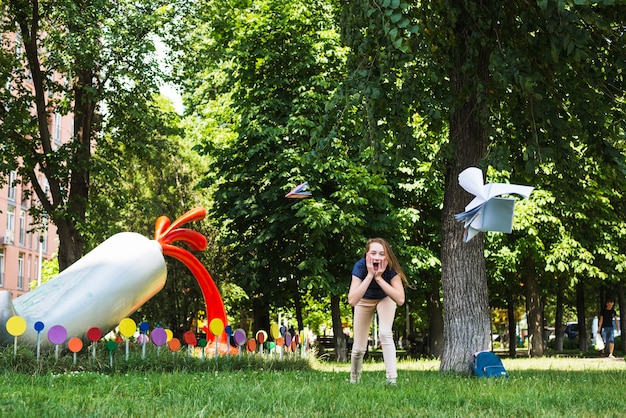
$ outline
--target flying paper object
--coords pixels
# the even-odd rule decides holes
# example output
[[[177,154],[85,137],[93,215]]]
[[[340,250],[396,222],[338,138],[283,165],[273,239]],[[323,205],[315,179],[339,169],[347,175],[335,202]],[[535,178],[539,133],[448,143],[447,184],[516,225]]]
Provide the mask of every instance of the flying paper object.
[[[496,183],[484,184],[482,171],[475,167],[469,167],[459,174],[458,178],[460,186],[475,197],[465,208],[464,212],[455,215],[455,219],[460,222],[464,222],[464,242],[468,242],[479,232],[489,231],[511,233],[515,199],[497,197],[506,194],[515,194],[527,198],[535,187],[502,183]]]
[[[311,197],[312,193],[308,190],[308,182],[304,182],[297,186],[284,196],[287,198],[292,198],[297,199]]]

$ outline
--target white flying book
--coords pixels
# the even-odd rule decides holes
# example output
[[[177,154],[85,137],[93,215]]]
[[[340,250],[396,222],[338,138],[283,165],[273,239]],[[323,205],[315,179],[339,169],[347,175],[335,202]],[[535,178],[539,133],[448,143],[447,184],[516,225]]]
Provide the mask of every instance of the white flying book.
[[[511,233],[515,199],[498,197],[502,195],[513,194],[528,198],[535,187],[502,183],[496,183],[484,184],[482,171],[475,167],[469,167],[459,174],[458,178],[460,186],[475,197],[465,208],[464,212],[455,215],[455,219],[460,222],[464,222],[464,242],[468,242],[479,232],[489,231]]]
[[[299,199],[303,198],[312,197],[312,193],[308,190],[308,182],[305,182],[300,184],[293,189],[288,193],[285,196],[286,198]]]

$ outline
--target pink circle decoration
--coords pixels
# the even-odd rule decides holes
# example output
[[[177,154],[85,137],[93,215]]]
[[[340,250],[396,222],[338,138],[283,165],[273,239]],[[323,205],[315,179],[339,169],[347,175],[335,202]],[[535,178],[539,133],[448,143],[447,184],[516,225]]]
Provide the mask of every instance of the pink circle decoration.
[[[52,326],[48,332],[48,338],[50,342],[57,345],[61,345],[66,341],[67,337],[67,330],[61,325]]]
[[[159,346],[164,346],[167,341],[167,334],[164,328],[159,327],[154,329],[151,333],[151,338],[154,345]]]

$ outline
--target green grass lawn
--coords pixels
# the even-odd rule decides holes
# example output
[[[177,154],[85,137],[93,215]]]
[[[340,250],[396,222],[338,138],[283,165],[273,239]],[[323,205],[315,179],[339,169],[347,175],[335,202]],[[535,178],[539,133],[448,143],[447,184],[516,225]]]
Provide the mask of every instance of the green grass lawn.
[[[510,375],[509,379],[489,379],[439,373],[439,362],[435,360],[403,360],[399,362],[399,379],[396,387],[384,385],[384,365],[380,362],[365,363],[361,384],[348,383],[349,364],[329,362],[293,362],[285,367],[270,358],[225,368],[223,360],[208,360],[199,365],[185,366],[188,360],[178,359],[182,366],[174,366],[171,356],[148,360],[154,364],[164,363],[164,367],[144,367],[139,360],[125,362],[123,356],[118,356],[116,365],[107,372],[81,370],[65,358],[65,370],[47,371],[42,370],[20,371],[18,359],[14,361],[5,353],[0,386],[0,417],[7,417],[249,417],[279,416],[284,417],[462,417],[488,416],[509,417],[595,417],[624,416],[626,412],[626,367],[623,359],[580,358],[508,359],[503,361]],[[235,358],[228,360],[231,366],[237,362]],[[100,365],[103,370],[109,365]]]

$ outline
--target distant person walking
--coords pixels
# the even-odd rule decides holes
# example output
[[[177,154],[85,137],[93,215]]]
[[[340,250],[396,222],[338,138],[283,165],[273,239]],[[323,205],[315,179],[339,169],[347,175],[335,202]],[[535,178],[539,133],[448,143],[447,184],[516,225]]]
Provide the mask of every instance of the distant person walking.
[[[601,311],[599,316],[598,333],[601,335],[606,347],[608,346],[609,350],[608,358],[615,358],[613,354],[614,348],[614,329],[618,329],[617,315],[614,309],[614,301],[611,299],[607,299],[604,307]],[[604,355],[604,350],[601,350],[601,354]],[[613,327],[613,323],[615,323],[615,328]]]
[[[391,247],[387,241],[381,238],[373,238],[368,241],[365,250],[365,254],[353,267],[351,284],[348,295],[348,302],[354,307],[353,328],[353,343],[351,357],[351,367],[350,382],[355,383],[360,381],[363,358],[367,348],[370,325],[375,310],[378,314],[378,323],[380,343],[382,348],[387,380],[388,384],[396,384],[397,375],[396,356],[396,350],[392,328],[396,307],[404,304],[405,296],[403,281],[406,282],[406,277],[393,252]]]

